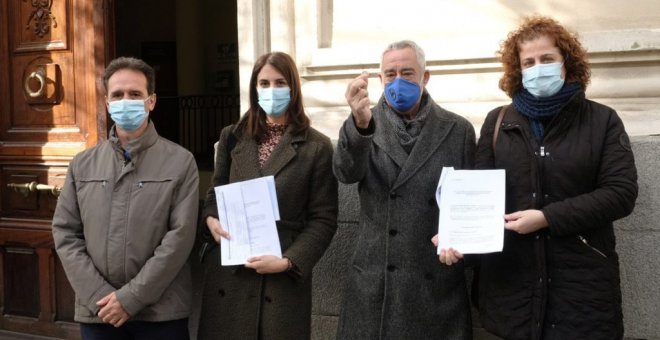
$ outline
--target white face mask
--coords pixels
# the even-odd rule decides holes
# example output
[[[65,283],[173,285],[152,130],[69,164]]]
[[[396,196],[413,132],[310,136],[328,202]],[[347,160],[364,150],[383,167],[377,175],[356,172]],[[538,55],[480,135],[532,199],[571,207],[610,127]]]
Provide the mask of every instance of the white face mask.
[[[563,63],[551,63],[549,64],[538,64],[532,67],[522,70],[522,79],[523,87],[533,95],[536,97],[547,97],[552,96],[558,92],[563,86],[565,81],[561,76]]]

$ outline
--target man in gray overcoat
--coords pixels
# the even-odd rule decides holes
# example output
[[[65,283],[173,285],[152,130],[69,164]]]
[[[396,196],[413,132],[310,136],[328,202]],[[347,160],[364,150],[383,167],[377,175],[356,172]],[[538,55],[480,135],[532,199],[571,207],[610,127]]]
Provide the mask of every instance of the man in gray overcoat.
[[[438,213],[435,191],[442,167],[472,168],[475,145],[474,128],[467,120],[438,106],[425,89],[431,73],[426,69],[424,51],[411,40],[391,43],[383,53],[379,77],[385,90],[376,106],[370,109],[367,87],[368,75],[364,74],[351,81],[346,92],[346,98],[351,108],[351,114],[341,128],[336,152],[333,161],[333,170],[339,181],[349,184],[358,183],[361,211],[357,243],[345,286],[337,335],[337,339],[472,339],[471,319],[462,261],[450,267],[440,263],[430,239],[437,233]]]

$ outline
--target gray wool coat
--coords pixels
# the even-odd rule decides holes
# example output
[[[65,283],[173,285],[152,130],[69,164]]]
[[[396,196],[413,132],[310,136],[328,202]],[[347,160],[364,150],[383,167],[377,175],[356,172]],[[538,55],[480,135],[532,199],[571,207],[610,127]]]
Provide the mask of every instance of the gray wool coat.
[[[359,197],[361,206],[358,238],[342,299],[337,339],[472,339],[469,305],[462,262],[451,267],[440,263],[431,239],[437,232],[439,210],[435,198],[435,191],[442,167],[472,168],[475,145],[474,127],[464,118],[441,108],[425,92],[422,104],[431,106],[431,111],[409,156],[400,145],[392,123],[386,117],[382,98],[377,106],[372,108],[374,129],[371,135],[360,134],[351,115],[343,124],[333,162],[333,170],[339,181],[346,183],[358,183]]]
[[[310,335],[311,309],[312,269],[327,248],[336,230],[337,208],[337,182],[332,173],[332,145],[328,137],[311,128],[301,135],[293,136],[288,128],[262,168],[258,164],[258,145],[256,141],[233,131],[234,126],[223,128],[217,149],[213,186],[256,178],[262,176],[274,175],[281,220],[276,223],[283,256],[288,257],[296,266],[296,271],[263,275],[243,266],[219,266],[219,245],[205,257],[202,306],[198,339],[308,339]],[[218,216],[215,195],[210,187],[202,216]],[[236,143],[231,153],[231,169],[227,174],[227,140],[232,132],[236,137]]]

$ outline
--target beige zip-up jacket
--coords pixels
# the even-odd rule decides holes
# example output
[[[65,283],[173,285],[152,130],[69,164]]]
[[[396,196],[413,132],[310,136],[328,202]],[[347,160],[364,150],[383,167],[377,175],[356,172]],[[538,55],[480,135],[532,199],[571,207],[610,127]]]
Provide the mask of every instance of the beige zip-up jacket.
[[[146,130],[139,138],[121,146],[130,154],[130,161],[125,156],[112,127],[110,139],[76,155],[70,163],[65,183],[58,201],[53,220],[53,235],[56,249],[76,296],[75,321],[93,323],[101,322],[97,315],[99,308],[95,303],[114,290],[118,300],[133,320],[156,321],[174,320],[188,317],[191,311],[192,285],[187,259],[193,246],[198,208],[198,171],[192,154],[180,146],[160,137],[151,123]]]

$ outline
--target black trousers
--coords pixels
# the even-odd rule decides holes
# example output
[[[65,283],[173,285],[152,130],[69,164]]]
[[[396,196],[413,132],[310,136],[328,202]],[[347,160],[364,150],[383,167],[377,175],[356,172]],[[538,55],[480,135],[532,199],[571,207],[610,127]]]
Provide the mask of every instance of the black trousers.
[[[81,336],[83,340],[148,340],[156,339],[163,340],[189,340],[188,322],[188,318],[178,320],[158,322],[136,321],[128,321],[118,328],[106,323],[80,323]]]

